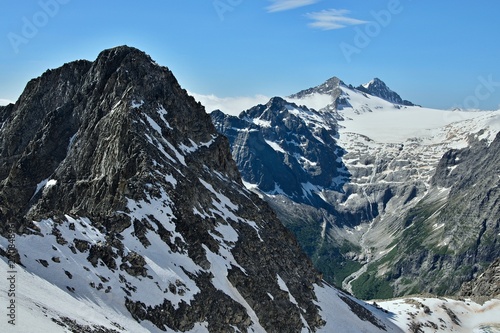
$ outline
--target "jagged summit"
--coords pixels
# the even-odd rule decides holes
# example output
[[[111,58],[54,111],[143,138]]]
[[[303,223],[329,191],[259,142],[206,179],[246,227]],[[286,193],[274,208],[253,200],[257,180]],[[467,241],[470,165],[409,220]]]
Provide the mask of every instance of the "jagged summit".
[[[226,115],[219,111],[210,113],[218,131],[225,134],[228,138],[233,149],[232,154],[246,183],[256,187],[269,195],[285,195],[299,202],[320,205],[325,202],[315,193],[324,189],[339,189],[348,177],[340,162],[340,156],[342,152],[336,149],[335,139],[338,135],[337,128],[337,122],[333,114],[322,114],[315,110],[289,102],[279,97],[273,97],[266,105],[258,105],[243,112],[238,117]]]
[[[166,134],[188,146],[193,142],[209,142],[215,132],[203,107],[186,94],[170,71],[153,63],[145,53],[131,47],[117,47],[100,53],[95,62],[81,61],[69,63],[57,69],[48,71],[38,78],[31,81],[17,103],[17,110],[13,110],[10,118],[4,124],[3,135],[0,139],[0,156],[6,158],[10,156],[21,156],[24,167],[18,170],[5,163],[0,166],[0,175],[3,180],[3,194],[11,193],[16,199],[11,207],[15,216],[36,208],[31,205],[34,200],[33,192],[25,191],[24,187],[37,188],[38,184],[60,170],[61,181],[59,186],[65,186],[72,194],[64,198],[60,196],[50,204],[51,208],[71,211],[84,209],[87,213],[107,211],[111,209],[123,209],[126,201],[118,196],[115,200],[107,195],[115,196],[117,183],[138,170],[140,162],[129,157],[132,151],[151,138],[140,134],[143,125],[152,126],[160,133]],[[88,182],[90,186],[73,187],[75,180]],[[114,145],[115,150],[105,153],[101,151]],[[8,138],[12,135],[21,139],[13,142]],[[165,108],[173,110],[167,118]],[[186,138],[183,131],[190,132],[190,139]],[[134,136],[140,137],[142,141],[132,140]],[[100,182],[89,182],[90,179],[100,179]],[[4,202],[12,202],[11,197]]]
[[[379,97],[383,99],[392,103],[397,104],[408,106],[414,106],[414,104],[408,101],[404,100],[395,92],[390,89],[383,81],[378,78],[374,78],[374,79],[367,83],[359,86],[355,89],[362,91],[371,95]]]
[[[320,85],[300,91],[287,97],[291,99],[300,99],[315,93],[318,94],[332,94],[338,89],[340,85],[346,85],[340,79],[336,77],[330,78]]]

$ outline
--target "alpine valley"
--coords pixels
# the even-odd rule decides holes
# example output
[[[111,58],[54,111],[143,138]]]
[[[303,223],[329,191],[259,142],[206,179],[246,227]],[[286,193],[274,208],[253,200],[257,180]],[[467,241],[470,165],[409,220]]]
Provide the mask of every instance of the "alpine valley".
[[[0,256],[2,317],[0,327],[1,332],[391,332],[495,332],[500,329],[499,312],[498,285],[499,183],[500,112],[431,111],[403,100],[377,79],[357,89],[336,79],[286,98],[276,97],[233,118],[215,110],[211,115],[182,88],[168,68],[160,66],[139,49],[123,46],[102,51],[95,61],[78,60],[53,69],[30,81],[16,103],[0,107]],[[417,292],[421,295],[368,304],[352,295],[367,299],[400,296]],[[459,294],[458,298],[434,298],[422,293]]]

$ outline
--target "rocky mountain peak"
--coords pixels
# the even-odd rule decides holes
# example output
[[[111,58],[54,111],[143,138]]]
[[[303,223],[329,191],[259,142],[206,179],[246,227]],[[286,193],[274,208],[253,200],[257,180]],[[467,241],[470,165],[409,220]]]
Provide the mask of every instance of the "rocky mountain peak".
[[[334,101],[337,96],[340,85],[346,85],[339,78],[334,76],[330,78],[320,85],[307,89],[298,92],[287,97],[293,99],[300,99],[312,94],[330,94],[335,96]]]
[[[267,121],[270,121],[269,125],[271,126],[278,125],[282,122],[284,118],[289,118],[289,111],[295,108],[300,108],[295,104],[290,102],[280,97],[273,97],[265,104],[261,104],[251,108],[243,112],[238,116],[241,118],[248,118],[246,119],[254,118]]]
[[[18,216],[24,212],[48,205],[44,210],[49,211],[56,208],[63,210],[76,211],[83,210],[99,212],[123,208],[125,201],[121,193],[116,193],[118,184],[125,178],[142,168],[142,162],[137,155],[142,150],[138,147],[151,140],[155,143],[154,135],[165,135],[189,147],[195,143],[212,141],[216,133],[203,107],[186,93],[169,70],[154,63],[148,55],[134,48],[122,46],[101,52],[95,62],[79,61],[67,64],[57,69],[48,71],[39,78],[31,81],[4,125],[3,135],[0,139],[0,156],[8,159],[14,157],[21,158],[23,164],[14,168],[8,163],[0,164],[0,174],[3,179],[3,194],[10,193],[17,199],[12,202],[12,197],[5,200],[12,203],[13,214]],[[56,194],[50,204],[43,199],[33,207],[37,195],[43,194],[36,191],[41,181],[59,176],[58,191],[65,187],[73,194],[64,197]],[[83,192],[75,188],[74,181],[88,183]],[[238,173],[234,165],[223,171],[236,177]],[[141,134],[145,127],[153,128],[156,132],[147,136]],[[12,143],[11,135],[21,138]],[[90,179],[101,179],[102,184],[98,184]]]
[[[395,92],[390,89],[380,78],[375,78],[368,83],[358,86],[356,89],[371,95],[379,97],[385,100],[395,104],[410,106],[414,106],[414,104],[408,101],[404,100]]]
[[[367,89],[371,88],[370,87],[382,89],[389,89],[385,83],[380,79],[378,78],[374,78],[369,82],[365,84],[361,85]]]
[[[283,108],[286,104],[290,104],[287,101],[280,97],[274,97],[270,99],[270,101],[265,105],[270,109],[278,109]]]
[[[278,97],[274,97],[266,105],[258,105],[242,113],[237,117],[225,115],[220,112],[213,112],[211,116],[217,130],[227,136],[233,149],[232,155],[238,166],[244,180],[248,183],[253,184],[266,193],[273,195],[285,195],[299,202],[322,205],[326,204],[314,191],[324,189],[338,189],[348,176],[343,170],[339,157],[343,153],[336,148],[335,138],[338,134],[336,119],[304,106],[298,106]]]

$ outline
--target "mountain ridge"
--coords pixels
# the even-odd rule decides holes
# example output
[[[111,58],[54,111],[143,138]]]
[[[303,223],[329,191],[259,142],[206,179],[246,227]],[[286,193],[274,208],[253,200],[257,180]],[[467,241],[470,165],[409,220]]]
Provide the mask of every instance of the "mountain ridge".
[[[418,106],[411,102],[403,99],[395,92],[388,87],[383,81],[378,78],[375,78],[366,84],[355,87],[350,84],[348,85],[335,76],[328,79],[323,83],[317,86],[299,91],[286,97],[289,101],[303,100],[311,104],[311,101],[307,98],[316,95],[331,95],[331,102],[323,106],[324,107],[331,103],[334,107],[329,110],[340,109],[343,105],[350,106],[344,97],[343,89],[358,91],[365,94],[376,97],[393,104],[404,106]],[[321,107],[316,108],[321,109]]]

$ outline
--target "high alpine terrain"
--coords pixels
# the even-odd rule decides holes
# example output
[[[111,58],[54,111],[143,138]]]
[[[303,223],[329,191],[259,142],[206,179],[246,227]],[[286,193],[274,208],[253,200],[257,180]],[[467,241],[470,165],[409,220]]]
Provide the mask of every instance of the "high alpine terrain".
[[[238,117],[226,115],[219,111],[212,112],[212,119],[218,130],[229,138],[233,155],[247,187],[257,192],[271,205],[282,221],[297,237],[302,247],[328,281],[364,299],[382,298],[427,292],[442,295],[455,295],[463,284],[483,272],[500,254],[499,236],[500,232],[500,177],[500,111],[482,112],[448,111],[423,108],[403,99],[378,78],[356,88],[334,77],[322,84],[283,98],[275,97],[265,105],[259,105],[242,112]]]
[[[76,61],[46,72],[40,77],[30,81],[18,101],[0,109],[0,172],[1,268],[12,280],[10,288],[2,281],[1,305],[14,304],[9,318],[3,315],[0,324],[2,332],[275,332],[330,332],[339,329],[345,332],[401,331],[385,313],[329,286],[321,278],[288,230],[283,226],[266,203],[244,187],[224,136],[218,134],[204,108],[182,89],[171,72],[137,49],[123,46],[103,51],[95,61]]]
[[[71,62],[31,80],[17,102],[0,108],[0,271],[5,273],[0,284],[0,302],[4,311],[0,325],[1,332],[287,332],[448,332],[488,332],[498,327],[495,315],[500,307],[500,301],[488,301],[482,305],[469,300],[433,299],[402,299],[378,304],[368,304],[330,286],[314,268],[290,231],[285,228],[268,204],[244,186],[230,151],[228,139],[217,132],[204,108],[182,89],[171,72],[137,49],[124,46],[102,51],[95,61]],[[283,110],[282,115],[268,114],[252,122],[264,127],[276,121],[303,128],[300,134],[282,132],[289,142],[285,149],[295,149],[287,167],[278,166],[283,158],[278,137],[262,139],[256,128],[241,129],[254,144],[241,156],[252,156],[252,149],[264,150],[275,165],[291,175],[306,168],[295,181],[286,177],[270,189],[289,204],[307,207],[322,203],[325,217],[335,211],[322,193],[340,193],[353,178],[348,152],[333,146],[341,132],[322,121],[325,115],[275,98],[268,107]],[[441,165],[443,171],[432,180],[437,184],[456,184],[450,169],[467,168],[466,156],[481,151],[486,154],[468,163],[481,163],[490,157],[488,143],[478,143],[473,152],[455,151]],[[321,234],[324,239],[332,238],[333,225],[326,225]],[[332,146],[330,150],[312,149],[317,142]],[[251,182],[269,181],[266,171]],[[347,228],[339,220],[337,227],[339,232]],[[303,148],[305,137],[311,143],[308,149]],[[348,212],[337,215],[348,221]],[[267,110],[268,106],[260,106],[255,112]],[[457,182],[470,183],[461,177]],[[360,223],[366,221],[360,212]]]

